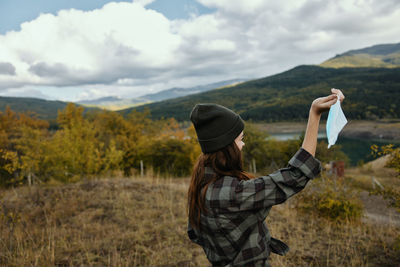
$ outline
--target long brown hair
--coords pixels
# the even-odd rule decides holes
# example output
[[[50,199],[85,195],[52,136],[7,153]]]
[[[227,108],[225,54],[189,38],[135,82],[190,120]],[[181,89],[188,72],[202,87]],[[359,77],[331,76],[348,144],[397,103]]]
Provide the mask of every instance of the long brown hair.
[[[200,219],[201,213],[206,214],[207,212],[204,205],[204,199],[208,186],[220,178],[227,175],[236,177],[241,180],[247,180],[255,177],[244,171],[243,172],[242,154],[234,141],[231,144],[213,153],[202,153],[198,158],[194,166],[188,192],[188,207],[189,221],[193,228],[200,228]],[[210,176],[205,174],[205,167],[211,167],[217,175]]]

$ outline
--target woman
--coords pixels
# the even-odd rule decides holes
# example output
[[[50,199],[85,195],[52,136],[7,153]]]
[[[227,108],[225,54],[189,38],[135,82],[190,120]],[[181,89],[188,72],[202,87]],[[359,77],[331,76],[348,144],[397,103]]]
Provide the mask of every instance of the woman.
[[[316,149],[318,129],[321,114],[326,111],[339,99],[343,102],[344,96],[340,90],[332,89],[332,95],[315,99],[312,103],[304,139],[302,146],[288,162],[288,167],[280,169],[272,174],[255,178],[242,170],[241,148],[245,145],[242,139],[243,135],[244,124],[240,116],[225,107],[214,104],[197,104],[193,109],[190,116],[195,128],[202,153],[195,164],[188,192],[188,208],[189,212],[188,235],[192,241],[202,246],[209,261],[215,266],[269,266],[268,261],[270,251],[284,256],[289,249],[283,242],[271,237],[264,221],[272,206],[281,203],[303,189],[309,180],[317,176],[320,172],[321,166],[319,161],[314,158]]]

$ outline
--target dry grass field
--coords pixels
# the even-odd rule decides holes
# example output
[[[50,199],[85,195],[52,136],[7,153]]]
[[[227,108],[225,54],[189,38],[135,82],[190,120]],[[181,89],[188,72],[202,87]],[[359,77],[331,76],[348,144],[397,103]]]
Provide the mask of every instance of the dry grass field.
[[[166,179],[148,177],[144,178],[121,178],[89,180],[74,184],[45,186],[23,187],[0,191],[0,266],[210,266],[201,248],[189,241],[186,235],[187,216],[185,208],[188,179]],[[274,266],[397,266],[400,262],[400,227],[390,222],[381,224],[366,220],[351,222],[334,222],[296,210],[295,203],[300,200],[299,196],[295,196],[284,204],[274,207],[267,221],[273,236],[285,240],[292,250],[284,257],[272,254],[270,262]],[[312,182],[306,190],[312,190]]]

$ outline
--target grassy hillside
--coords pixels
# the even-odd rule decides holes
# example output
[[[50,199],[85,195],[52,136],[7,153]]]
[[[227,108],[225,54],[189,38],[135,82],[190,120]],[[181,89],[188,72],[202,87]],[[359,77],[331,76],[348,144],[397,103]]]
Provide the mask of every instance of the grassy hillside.
[[[338,55],[322,63],[321,66],[326,67],[334,68],[353,67],[382,67],[391,68],[400,66],[400,43],[398,44],[390,44],[378,45],[361,49],[348,51],[348,52]]]
[[[67,106],[68,102],[58,101],[52,101],[35,98],[8,97],[0,97],[0,111],[4,111],[8,105],[14,112],[29,112],[37,115],[38,118],[47,120],[52,119],[57,119],[58,110],[63,110]]]
[[[173,179],[169,180],[146,177],[147,178],[92,180],[76,184],[40,187],[23,187],[0,192],[0,265],[7,266],[210,266],[201,248],[188,240],[186,233],[187,220],[186,209],[186,192],[189,181],[182,179]],[[296,207],[302,196],[316,189],[310,187],[284,204],[274,207],[266,220],[273,236],[285,240],[291,248],[289,254],[283,257],[271,253],[271,266],[394,266],[400,259],[398,239],[400,228],[393,223],[377,224],[370,222],[347,222],[335,223],[312,214],[300,212]],[[314,180],[309,186],[319,183]]]
[[[308,115],[309,106],[314,98],[329,94],[332,87],[341,88],[346,96],[343,108],[347,117],[353,119],[400,118],[400,68],[342,68],[338,69],[315,66],[299,66],[286,72],[260,79],[247,82],[231,87],[145,105],[136,108],[137,110],[150,109],[153,118],[168,117],[174,117],[181,121],[189,120],[190,111],[196,103],[212,102],[224,105],[236,111],[245,119],[251,119],[257,121],[286,121],[305,120]],[[121,112],[127,113],[132,109],[128,109]]]

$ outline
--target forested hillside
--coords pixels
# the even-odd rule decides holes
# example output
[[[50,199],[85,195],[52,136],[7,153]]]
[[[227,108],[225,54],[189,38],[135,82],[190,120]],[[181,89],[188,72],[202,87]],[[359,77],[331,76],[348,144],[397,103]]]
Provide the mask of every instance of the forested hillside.
[[[348,119],[400,118],[400,68],[343,68],[337,69],[302,65],[280,74],[243,83],[236,86],[164,101],[137,107],[138,111],[149,109],[153,118],[172,117],[180,121],[189,120],[190,111],[196,103],[212,102],[224,105],[236,111],[246,120],[251,119],[255,121],[292,121],[303,120],[307,118],[310,104],[314,98],[329,94],[332,87],[342,89],[347,98],[342,105]],[[133,109],[128,109],[121,112],[126,113]]]
[[[13,111],[20,112],[27,112],[41,119],[49,120],[50,119],[56,119],[58,111],[65,109],[68,104],[67,102],[59,101],[52,101],[36,98],[9,97],[0,97],[0,111],[4,111],[8,105]],[[85,109],[91,109],[90,107]]]

